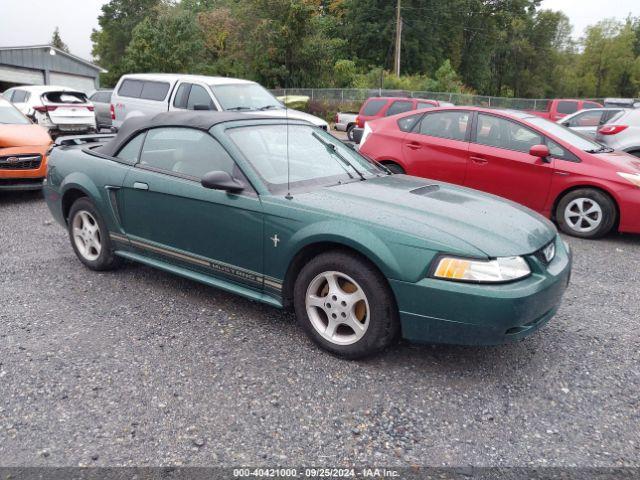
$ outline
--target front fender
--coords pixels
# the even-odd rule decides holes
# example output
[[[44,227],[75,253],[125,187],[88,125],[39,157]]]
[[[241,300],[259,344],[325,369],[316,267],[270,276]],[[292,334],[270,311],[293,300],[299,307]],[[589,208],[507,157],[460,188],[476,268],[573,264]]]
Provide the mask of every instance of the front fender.
[[[309,225],[296,232],[290,239],[291,258],[294,258],[296,254],[309,245],[327,242],[339,244],[354,249],[372,261],[383,273],[387,278],[399,278],[401,270],[400,265],[393,252],[385,242],[371,231],[355,225],[336,220],[328,220]]]

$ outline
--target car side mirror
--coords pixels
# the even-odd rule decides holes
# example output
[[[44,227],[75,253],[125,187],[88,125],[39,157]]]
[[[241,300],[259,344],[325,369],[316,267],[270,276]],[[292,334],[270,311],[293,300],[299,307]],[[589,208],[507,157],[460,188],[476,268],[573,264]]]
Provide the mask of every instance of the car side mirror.
[[[207,104],[195,104],[192,108],[196,111],[207,111],[212,110],[211,106]]]
[[[231,192],[241,192],[246,187],[240,182],[232,177],[229,173],[222,171],[213,171],[205,174],[201,180],[202,186],[209,189],[220,190]]]
[[[543,162],[550,163],[550,153],[549,148],[545,145],[539,144],[541,145],[533,145],[530,150],[529,155],[540,158]]]

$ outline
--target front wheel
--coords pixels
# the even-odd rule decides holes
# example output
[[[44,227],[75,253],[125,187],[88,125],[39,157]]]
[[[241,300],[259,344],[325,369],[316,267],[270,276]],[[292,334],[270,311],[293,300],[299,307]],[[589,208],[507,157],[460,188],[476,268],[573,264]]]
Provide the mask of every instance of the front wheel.
[[[322,348],[342,357],[353,359],[370,355],[380,351],[388,346],[397,338],[399,331],[399,314],[393,295],[384,277],[368,262],[350,253],[341,251],[323,253],[310,261],[301,271],[294,286],[294,304],[297,320],[309,337]]]
[[[556,211],[556,219],[561,230],[570,235],[582,238],[591,239],[599,238],[610,232],[616,221],[617,215],[614,202],[608,195],[598,190],[588,188],[575,190],[565,195],[558,204]]]
[[[70,210],[68,220],[68,231],[72,246],[79,260],[90,269],[99,271],[113,269],[120,265],[121,259],[114,255],[113,249],[107,228],[100,214],[92,202],[88,198],[84,197],[75,201]]]

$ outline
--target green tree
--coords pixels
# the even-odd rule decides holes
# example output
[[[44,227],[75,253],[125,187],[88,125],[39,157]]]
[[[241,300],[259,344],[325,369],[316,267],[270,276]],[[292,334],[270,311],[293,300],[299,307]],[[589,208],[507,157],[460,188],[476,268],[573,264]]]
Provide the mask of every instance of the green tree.
[[[52,38],[50,42],[51,45],[65,52],[69,53],[69,49],[65,42],[62,39],[60,35],[59,29],[60,28],[56,26],[54,31],[52,35]]]
[[[109,71],[103,75],[102,82],[105,86],[113,86],[122,74],[126,73],[122,61],[125,51],[131,40],[134,28],[148,15],[152,12],[154,7],[161,3],[161,0],[111,0],[102,6],[101,13],[98,19],[99,29],[92,32],[91,37],[93,44],[92,54],[98,64]]]
[[[134,28],[131,40],[126,49],[122,64],[127,71],[136,72],[193,73],[200,73],[204,49],[200,31],[197,25],[195,15],[191,12],[172,5],[157,5],[154,10],[154,14],[147,17]]]

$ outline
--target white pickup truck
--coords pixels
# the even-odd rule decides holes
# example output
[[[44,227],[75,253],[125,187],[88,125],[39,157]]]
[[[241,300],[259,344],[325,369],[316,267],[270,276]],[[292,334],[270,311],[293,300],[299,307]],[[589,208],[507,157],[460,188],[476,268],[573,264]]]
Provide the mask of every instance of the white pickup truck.
[[[347,133],[347,136],[350,141],[353,141],[353,130],[357,125],[356,121],[358,112],[339,112],[335,115],[334,122],[334,129],[337,131],[342,131]]]
[[[151,115],[168,111],[201,110],[234,111],[246,112],[255,115],[303,120],[326,130],[329,126],[324,120],[304,112],[287,108],[267,90],[256,82],[240,79],[179,74],[128,74],[122,76],[113,92],[111,99],[111,115],[113,127],[119,129],[125,120],[132,117]]]

